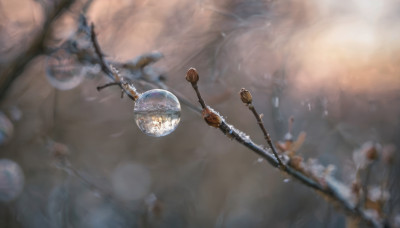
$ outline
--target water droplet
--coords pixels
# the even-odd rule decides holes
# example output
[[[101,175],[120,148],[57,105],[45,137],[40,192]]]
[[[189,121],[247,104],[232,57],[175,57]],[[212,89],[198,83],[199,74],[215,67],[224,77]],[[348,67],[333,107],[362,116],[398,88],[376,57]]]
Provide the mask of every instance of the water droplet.
[[[291,182],[290,181],[290,179],[288,178],[286,178],[282,181],[285,183]]]
[[[311,111],[311,103],[308,103],[307,106],[309,111]]]
[[[259,163],[263,162],[264,159],[262,158],[258,158],[257,161]]]
[[[8,159],[0,159],[0,201],[4,202],[8,202],[14,199],[19,196],[19,195],[22,191],[24,183],[24,176],[22,171],[19,165],[13,161],[12,161]]]
[[[64,49],[60,49],[48,56],[46,63],[46,76],[50,84],[54,87],[60,90],[69,90],[74,88],[78,86],[83,80],[84,76],[82,68],[77,60]]]
[[[151,175],[147,168],[141,164],[135,163],[124,163],[117,166],[112,175],[112,185],[113,191],[120,199],[125,200],[136,200],[144,198],[148,193],[150,187],[151,181]]]
[[[139,99],[135,102],[134,111],[134,116],[136,123],[142,132],[150,136],[159,137],[167,135],[174,131],[178,125],[180,121],[180,113],[181,109],[180,104],[176,96],[168,91],[159,89],[153,89],[155,90],[150,90],[140,95]]]
[[[8,142],[11,138],[14,130],[13,125],[11,122],[3,112],[0,112],[0,145],[2,145]]]

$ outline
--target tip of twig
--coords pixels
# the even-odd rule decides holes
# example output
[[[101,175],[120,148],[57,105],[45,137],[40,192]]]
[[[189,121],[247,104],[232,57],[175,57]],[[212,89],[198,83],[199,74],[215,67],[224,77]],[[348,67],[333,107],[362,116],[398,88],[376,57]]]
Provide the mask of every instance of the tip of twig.
[[[191,83],[194,84],[196,84],[197,83],[199,79],[199,75],[196,69],[194,68],[190,68],[187,72],[186,76],[186,80]]]
[[[239,93],[240,95],[240,97],[243,103],[248,104],[252,103],[252,96],[250,92],[244,88],[242,88]]]

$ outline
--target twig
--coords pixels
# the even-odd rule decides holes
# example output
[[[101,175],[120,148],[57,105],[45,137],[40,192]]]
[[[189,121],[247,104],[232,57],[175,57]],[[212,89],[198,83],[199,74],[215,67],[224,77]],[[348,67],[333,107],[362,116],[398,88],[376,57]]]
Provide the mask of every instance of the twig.
[[[22,73],[28,63],[37,56],[44,52],[44,43],[49,32],[50,31],[52,22],[63,13],[65,9],[69,8],[76,0],[60,0],[55,5],[52,11],[48,14],[44,24],[42,30],[35,35],[31,43],[28,48],[23,51],[13,60],[6,65],[8,65],[0,74],[0,101],[4,98],[8,89],[16,78]]]
[[[118,82],[110,82],[112,83],[108,83],[104,85],[100,86],[97,87],[98,92],[99,91],[103,89],[111,86],[120,85],[120,83]]]
[[[134,101],[138,99],[139,95],[140,94],[136,92],[136,88],[126,79],[120,76],[116,69],[111,68],[105,61],[100,47],[98,43],[96,35],[94,29],[94,25],[92,22],[91,27],[91,41],[93,45],[100,64],[102,70],[109,78],[113,80],[113,82],[111,83],[105,84],[107,85],[97,87],[98,90],[112,85],[118,85],[121,89],[128,97]]]
[[[206,107],[206,105],[198,89],[197,83],[199,79],[199,76],[196,69],[194,68],[190,68],[187,73],[186,76],[186,80],[191,83],[191,84],[197,95],[199,103],[204,110]]]
[[[313,178],[307,176],[306,174],[299,171],[289,165],[287,165],[282,171],[288,174],[299,181],[303,184],[315,190],[325,196],[326,198],[335,203],[345,210],[350,216],[360,219],[375,227],[381,227],[383,226],[382,222],[369,215],[363,210],[355,206],[348,197],[344,196],[344,191],[348,192],[349,190],[338,181],[333,179],[333,177],[325,180],[327,184],[322,184],[313,180]],[[198,78],[198,74],[193,74],[193,72],[189,72],[194,70],[192,67],[188,72],[186,78],[192,85],[199,99],[199,102],[203,108],[203,117],[207,123],[211,126],[219,128],[226,136],[237,141],[259,155],[270,163],[274,167],[279,167],[280,163],[275,156],[252,141],[250,137],[226,122],[221,116],[210,107],[205,105],[197,86],[193,86],[193,83],[197,84]],[[188,77],[188,75],[197,75],[197,80],[191,80],[192,77]],[[341,189],[338,188],[339,184]]]
[[[94,24],[92,22],[91,27],[91,40],[95,50],[95,52],[99,60],[99,63],[103,72],[106,73],[107,76],[114,80],[116,80],[116,79],[113,74],[112,71],[106,63],[104,59],[103,54],[99,45],[98,42],[95,32],[94,28]]]
[[[284,165],[278,155],[275,147],[272,142],[271,138],[264,125],[260,115],[257,112],[253,104],[252,103],[252,97],[251,93],[247,90],[243,88],[240,91],[240,95],[241,99],[246,105],[252,112],[255,117],[260,128],[261,129],[268,144],[277,160],[279,164],[282,169],[285,169],[286,166]]]

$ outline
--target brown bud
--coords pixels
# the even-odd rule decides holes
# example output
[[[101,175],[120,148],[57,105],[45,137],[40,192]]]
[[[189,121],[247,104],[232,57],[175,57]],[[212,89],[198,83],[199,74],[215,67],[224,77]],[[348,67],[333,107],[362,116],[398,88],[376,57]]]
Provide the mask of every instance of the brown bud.
[[[243,103],[248,104],[252,103],[252,96],[250,92],[244,88],[243,87],[240,91],[240,97]]]
[[[209,125],[213,127],[218,128],[222,122],[222,120],[220,116],[208,108],[204,108],[202,112],[202,116],[207,123]]]
[[[300,170],[300,172],[303,168],[303,158],[299,156],[295,156],[291,157],[291,158],[289,162],[290,165],[297,170]]]
[[[198,82],[199,78],[199,76],[197,70],[194,68],[190,68],[187,72],[186,76],[186,80],[191,83],[194,84]]]

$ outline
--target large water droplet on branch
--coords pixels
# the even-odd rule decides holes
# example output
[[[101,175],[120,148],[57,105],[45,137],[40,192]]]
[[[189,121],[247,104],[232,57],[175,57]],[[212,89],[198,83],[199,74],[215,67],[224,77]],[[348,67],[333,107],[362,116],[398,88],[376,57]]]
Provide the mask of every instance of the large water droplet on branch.
[[[69,90],[74,88],[79,85],[82,81],[84,77],[83,71],[81,66],[79,62],[75,59],[76,58],[63,49],[60,49],[49,55],[46,61],[46,76],[50,84],[54,87],[60,90]]]
[[[12,161],[8,159],[0,159],[0,201],[4,202],[8,202],[16,198],[21,192],[23,188],[24,182],[24,176],[22,171],[19,165],[13,161]]]
[[[11,122],[4,113],[0,112],[0,146],[8,142],[11,138],[14,130],[13,125]]]
[[[141,131],[149,136],[158,137],[164,136],[169,134],[175,130],[178,125],[180,121],[180,113],[181,109],[180,104],[176,96],[168,91],[159,89],[153,89],[155,90],[150,90],[140,95],[139,99],[135,102],[134,111],[134,117],[137,124]]]

